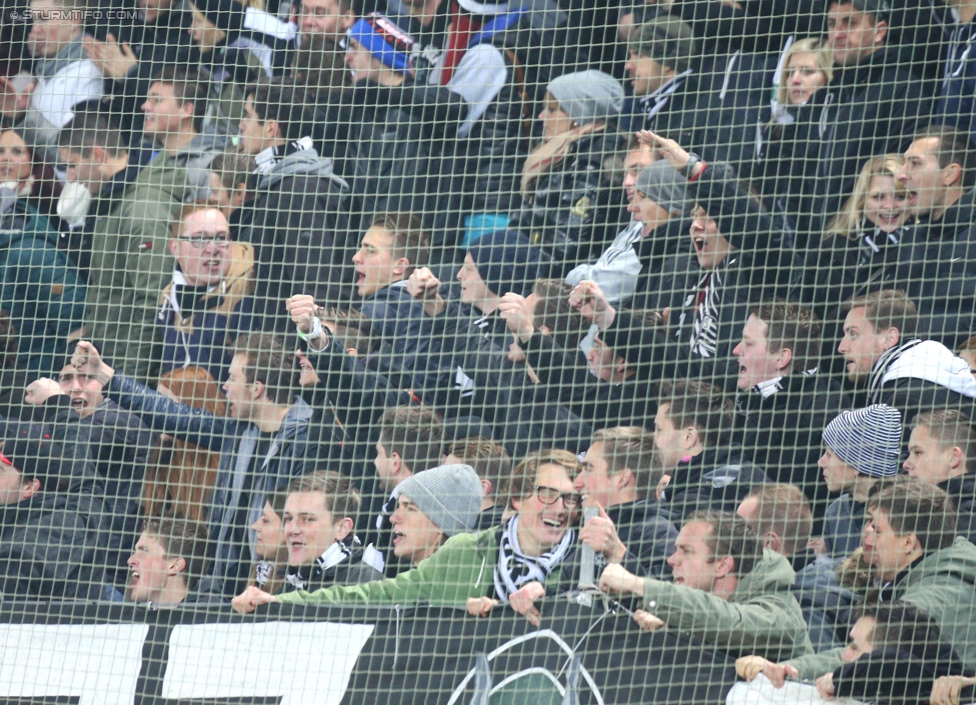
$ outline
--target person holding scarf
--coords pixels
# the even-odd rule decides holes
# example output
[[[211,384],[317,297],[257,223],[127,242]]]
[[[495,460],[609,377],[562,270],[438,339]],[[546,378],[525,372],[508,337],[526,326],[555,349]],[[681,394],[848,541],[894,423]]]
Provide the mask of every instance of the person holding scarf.
[[[509,508],[516,513],[501,526],[477,533],[460,533],[448,539],[443,546],[413,569],[393,578],[359,585],[337,586],[312,592],[298,591],[275,597],[252,586],[233,600],[234,609],[244,615],[269,602],[292,604],[406,604],[419,602],[447,606],[467,606],[472,613],[485,614],[497,603],[506,602],[537,625],[541,615],[533,602],[545,595],[556,595],[569,585],[567,567],[576,553],[576,526],[581,499],[574,489],[572,479],[582,468],[573,453],[560,450],[547,450],[530,454],[514,469],[509,486]]]

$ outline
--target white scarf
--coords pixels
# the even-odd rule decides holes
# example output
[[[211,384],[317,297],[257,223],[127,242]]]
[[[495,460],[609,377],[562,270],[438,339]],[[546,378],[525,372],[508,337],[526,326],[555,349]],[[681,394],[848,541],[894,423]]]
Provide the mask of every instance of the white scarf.
[[[509,521],[502,533],[498,551],[498,560],[494,572],[495,596],[506,603],[509,596],[524,585],[535,581],[544,583],[553,570],[562,563],[575,543],[575,530],[569,529],[556,547],[540,556],[529,556],[522,552],[518,540],[518,514]]]

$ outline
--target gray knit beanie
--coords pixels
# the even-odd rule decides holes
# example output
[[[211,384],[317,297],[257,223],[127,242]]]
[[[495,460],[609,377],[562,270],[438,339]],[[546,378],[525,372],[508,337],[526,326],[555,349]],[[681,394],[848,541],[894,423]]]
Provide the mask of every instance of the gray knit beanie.
[[[844,462],[862,474],[878,478],[894,477],[898,472],[902,440],[902,417],[898,409],[882,404],[876,404],[861,409],[843,412],[829,423],[823,432],[823,443]]]
[[[687,179],[679,174],[665,159],[653,163],[641,171],[635,183],[635,188],[657,204],[671,215],[682,215],[688,213],[690,209],[690,204],[687,194]]]
[[[618,81],[608,74],[595,70],[587,70],[561,76],[551,81],[547,87],[548,91],[558,103],[561,109],[569,115],[577,125],[584,125],[617,117],[622,109],[624,94],[623,88]]]
[[[458,534],[472,531],[476,525],[482,501],[482,488],[480,480],[472,467],[462,464],[448,464],[420,472],[410,477],[399,486],[399,496],[408,498],[448,537]]]
[[[641,56],[645,56],[671,68],[676,73],[681,73],[690,68],[697,51],[695,38],[689,25],[683,21],[670,15],[659,15],[639,25],[635,28],[627,50]]]

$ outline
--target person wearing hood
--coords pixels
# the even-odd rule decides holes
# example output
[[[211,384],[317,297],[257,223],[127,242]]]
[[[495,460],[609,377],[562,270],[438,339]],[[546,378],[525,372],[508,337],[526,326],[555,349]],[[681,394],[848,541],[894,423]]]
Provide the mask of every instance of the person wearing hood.
[[[236,594],[247,581],[256,541],[253,525],[263,513],[265,498],[304,472],[306,457],[318,457],[309,440],[309,427],[318,423],[324,410],[314,410],[296,394],[300,371],[292,349],[287,349],[279,338],[265,333],[239,336],[223,390],[230,406],[227,418],[177,402],[117,372],[106,363],[92,344],[82,341],[75,348],[71,363],[78,372],[101,383],[106,396],[137,415],[151,430],[221,453],[215,489],[208,514],[212,541],[215,545],[214,563],[201,591],[227,595]]]
[[[848,310],[844,323],[844,335],[837,349],[844,359],[848,380],[855,385],[855,399],[870,404],[886,404],[900,411],[905,425],[910,424],[918,413],[926,410],[953,408],[961,410],[972,418],[976,397],[976,379],[971,373],[968,364],[940,342],[920,338],[916,335],[920,322],[916,306],[902,291],[882,290],[852,300],[847,306]]]
[[[335,471],[317,471],[294,479],[289,485],[282,517],[283,534],[288,553],[284,592],[300,590],[312,591],[333,585],[357,584],[382,579],[382,573],[362,561],[362,547],[354,532],[361,501],[359,491],[348,478]]]
[[[757,486],[767,482],[763,470],[745,457],[740,445],[721,443],[722,436],[733,424],[733,404],[716,387],[700,381],[678,380],[672,383],[662,383],[654,425],[654,441],[658,466],[663,470],[664,476],[660,497],[662,507],[669,512],[673,522],[680,528],[692,513],[699,510],[714,510],[735,512],[742,500]]]
[[[299,83],[288,79],[266,79],[248,87],[246,91],[245,116],[240,125],[242,151],[253,155],[260,177],[254,201],[248,206],[252,213],[249,223],[241,228],[240,239],[254,246],[257,267],[254,312],[256,328],[270,330],[277,324],[289,320],[280,315],[286,299],[297,292],[311,295],[318,303],[333,304],[350,299],[353,291],[343,275],[354,248],[348,229],[348,183],[334,173],[331,159],[318,155],[308,131],[304,91]]]
[[[951,409],[922,412],[915,417],[908,445],[908,457],[903,463],[903,468],[908,475],[930,484],[937,486],[948,494],[955,504],[958,517],[958,533],[972,541],[976,538],[976,446],[976,431],[969,416]]]
[[[734,658],[749,654],[761,655],[772,661],[811,655],[813,651],[800,606],[789,589],[796,576],[785,557],[764,548],[754,532],[745,521],[731,512],[703,511],[691,515],[676,539],[674,553],[667,559],[673,573],[673,582],[635,576],[618,564],[609,564],[599,578],[599,588],[612,594],[636,596],[643,599],[642,608],[634,614],[634,619],[643,629],[651,631],[662,629],[698,639]]]
[[[167,67],[154,74],[146,102],[141,107],[144,114],[143,137],[159,150],[166,163],[186,169],[187,179],[192,190],[188,200],[204,200],[209,192],[209,165],[218,153],[222,152],[228,144],[228,139],[211,131],[204,132],[204,117],[207,106],[207,90],[196,71],[175,67]]]
[[[83,325],[85,312],[86,286],[66,254],[58,248],[58,235],[47,219],[28,203],[25,194],[30,192],[33,167],[32,151],[16,129],[8,129],[0,133],[0,308],[8,312],[18,336],[17,358],[20,365],[31,372],[48,375],[56,371],[70,335]]]
[[[25,46],[33,59],[30,74],[0,78],[0,92],[17,99],[3,102],[4,108],[13,107],[12,112],[3,111],[2,116],[4,122],[12,121],[20,124],[46,163],[57,163],[57,137],[60,130],[74,116],[73,109],[78,104],[101,99],[103,92],[102,72],[85,54],[82,43],[85,21],[84,14],[87,4],[75,0],[32,0],[26,19],[33,22]]]
[[[112,128],[105,118],[92,114],[78,114],[61,133],[59,143],[62,160],[67,164],[69,182],[58,203],[62,220],[73,220],[66,213],[72,209],[86,231],[91,232],[92,256],[89,274],[85,336],[96,341],[113,364],[144,383],[158,378],[155,317],[158,294],[170,280],[174,263],[168,247],[170,225],[177,216],[189,191],[185,169],[159,157],[145,164],[145,153],[125,146],[118,130]],[[79,200],[71,198],[72,182]]]
[[[831,421],[823,430],[824,451],[818,462],[828,492],[841,495],[826,508],[823,526],[823,537],[826,553],[834,558],[843,558],[852,554],[859,546],[869,497],[882,480],[894,478],[898,471],[902,417],[896,409],[880,404],[843,412]]]
[[[898,150],[904,138],[912,134],[918,125],[924,123],[930,109],[928,98],[932,86],[902,67],[899,48],[888,44],[892,8],[887,0],[831,0],[827,6],[827,44],[835,60],[834,79],[827,88],[823,109],[817,119],[822,128],[812,136],[819,145],[815,177],[806,179],[804,192],[809,216],[801,215],[800,232],[819,233],[838,210],[844,196],[851,192],[860,167],[868,157]]]
[[[0,594],[5,599],[55,600],[72,599],[100,599],[102,595],[103,565],[101,530],[102,504],[89,493],[64,491],[73,461],[61,444],[48,440],[17,436],[4,440],[0,456]]]
[[[230,227],[224,214],[214,206],[191,204],[184,207],[178,219],[173,223],[169,249],[176,261],[172,281],[160,294],[157,324],[162,330],[162,366],[167,372],[176,368],[194,365],[208,370],[213,380],[224,380],[232,355],[230,347],[237,336],[250,330],[254,263],[253,249],[248,243],[231,242]]]
[[[612,187],[604,161],[608,153],[616,153],[624,147],[622,136],[617,132],[616,124],[624,99],[624,92],[619,82],[608,74],[593,70],[563,74],[548,84],[542,110],[538,116],[542,126],[542,141],[527,157],[522,167],[521,186],[522,201],[520,210],[514,213],[508,227],[521,230],[553,261],[553,268],[559,272],[567,271],[579,263],[589,261],[606,243],[617,226],[621,215],[618,195]]]

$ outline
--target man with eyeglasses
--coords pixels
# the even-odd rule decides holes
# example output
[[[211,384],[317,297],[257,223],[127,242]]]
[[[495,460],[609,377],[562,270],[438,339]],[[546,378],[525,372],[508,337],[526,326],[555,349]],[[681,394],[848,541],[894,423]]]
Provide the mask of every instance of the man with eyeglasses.
[[[249,330],[253,287],[253,248],[249,243],[231,242],[229,224],[223,212],[207,205],[192,204],[184,207],[178,220],[173,223],[169,249],[176,261],[172,281],[162,292],[156,321],[162,332],[162,364],[164,371],[194,364],[207,369],[215,381],[225,379],[231,356],[230,343],[240,334]]]

